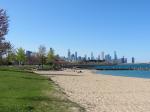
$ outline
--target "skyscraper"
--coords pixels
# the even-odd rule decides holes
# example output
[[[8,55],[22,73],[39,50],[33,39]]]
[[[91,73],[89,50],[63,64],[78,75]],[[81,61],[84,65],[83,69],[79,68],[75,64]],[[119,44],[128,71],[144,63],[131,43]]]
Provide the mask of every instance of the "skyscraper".
[[[134,65],[135,61],[135,58],[133,56],[132,58],[132,62]]]
[[[71,59],[71,53],[69,48],[68,50],[68,61],[72,60]]]
[[[106,56],[105,54],[105,61],[110,62],[111,62],[111,57],[108,53]]]
[[[71,54],[71,58],[70,61],[75,61],[75,55],[73,54]]]
[[[92,51],[91,54],[91,60],[94,60],[94,56]]]
[[[85,53],[84,58],[85,62],[87,59],[87,55]]]
[[[103,56],[105,55],[104,52],[101,52],[101,60],[104,60],[105,57]]]
[[[124,55],[121,59],[121,63],[125,63],[125,60]]]
[[[117,54],[115,50],[114,53],[114,60],[117,60]]]
[[[76,62],[78,58],[77,57],[77,52],[75,52],[75,60]]]
[[[98,60],[101,60],[100,55],[98,55]]]

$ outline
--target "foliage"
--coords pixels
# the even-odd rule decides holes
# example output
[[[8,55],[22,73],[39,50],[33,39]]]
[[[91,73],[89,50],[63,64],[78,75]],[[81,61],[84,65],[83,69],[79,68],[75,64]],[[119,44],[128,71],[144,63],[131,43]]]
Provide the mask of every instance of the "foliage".
[[[4,9],[0,9],[0,57],[2,62],[2,55],[6,54],[7,50],[11,48],[11,46],[10,42],[5,41],[4,35],[5,36],[8,32],[8,17],[5,10]]]
[[[51,47],[47,55],[47,62],[48,64],[53,62],[55,59],[54,49],[52,48]]]
[[[25,50],[22,48],[18,48],[16,54],[17,61],[19,62],[19,66],[21,64],[25,64],[24,63],[26,59]]]

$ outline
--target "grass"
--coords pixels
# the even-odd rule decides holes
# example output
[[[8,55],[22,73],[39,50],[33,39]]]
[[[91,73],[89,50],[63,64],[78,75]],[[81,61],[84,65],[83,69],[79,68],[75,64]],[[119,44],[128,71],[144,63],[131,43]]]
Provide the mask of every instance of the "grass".
[[[72,102],[67,99],[66,97],[55,84],[51,80],[33,73],[25,72],[15,71],[15,69],[11,70],[6,70],[0,69],[0,112],[73,112],[75,109],[75,112],[81,112],[85,110],[75,103]]]
[[[22,72],[32,72],[33,69],[35,69],[35,66],[30,65],[32,66],[29,65],[25,65],[23,66],[0,66],[0,71],[9,71]]]

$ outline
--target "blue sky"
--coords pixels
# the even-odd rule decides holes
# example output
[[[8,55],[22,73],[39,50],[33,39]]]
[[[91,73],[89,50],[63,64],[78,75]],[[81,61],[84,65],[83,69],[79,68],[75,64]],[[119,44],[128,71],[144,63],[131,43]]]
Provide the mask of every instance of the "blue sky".
[[[7,36],[7,40],[9,40],[17,47],[22,47],[28,50],[36,51],[39,45],[44,45],[48,48],[53,47],[58,54],[63,55],[67,55],[67,49],[71,49],[72,52],[78,51],[78,54],[82,55],[86,54],[90,55],[91,51],[93,51],[95,55],[103,51],[112,55],[115,49],[120,57],[124,56],[130,58],[134,55],[138,62],[150,62],[150,6],[150,0],[0,0],[0,7],[6,9],[10,18],[10,25],[9,32]]]

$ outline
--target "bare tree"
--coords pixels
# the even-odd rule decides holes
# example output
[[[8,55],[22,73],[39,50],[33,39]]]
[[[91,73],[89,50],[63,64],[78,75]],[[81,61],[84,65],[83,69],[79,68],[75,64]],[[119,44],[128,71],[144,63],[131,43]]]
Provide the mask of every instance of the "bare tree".
[[[40,59],[40,63],[42,66],[43,69],[43,65],[45,62],[46,49],[46,47],[42,45],[40,45],[39,48],[38,54]]]

